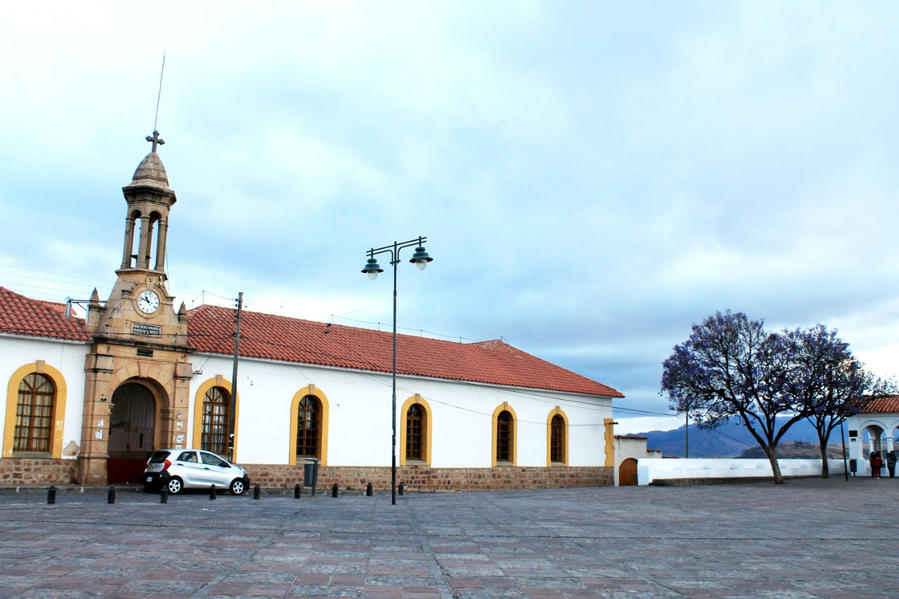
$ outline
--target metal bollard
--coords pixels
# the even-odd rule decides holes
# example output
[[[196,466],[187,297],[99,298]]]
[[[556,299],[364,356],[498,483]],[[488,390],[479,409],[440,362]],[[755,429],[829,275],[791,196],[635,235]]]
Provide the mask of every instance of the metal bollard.
[[[259,483],[254,485],[253,495],[253,499],[255,500],[259,500],[261,495],[261,491]]]
[[[398,486],[398,493],[399,497],[404,495],[405,485],[403,482],[400,482]]]
[[[216,488],[214,484],[213,484],[211,485],[210,486],[210,490],[209,499],[211,500],[215,500],[216,498]]]
[[[300,484],[296,484],[294,488],[294,497],[295,499],[299,499],[301,495],[301,492],[302,488]]]
[[[167,504],[168,502],[168,496],[169,494],[167,485],[163,485],[160,492],[160,503],[163,504]]]
[[[337,496],[338,498],[338,484],[336,483],[334,483],[332,487],[332,497],[336,498]]]
[[[373,486],[371,482],[369,482],[366,487],[366,496],[370,497],[373,496]]]
[[[47,499],[47,504],[56,504],[56,490],[55,486],[51,485],[48,490]]]
[[[116,491],[113,485],[110,485],[108,489],[107,500],[108,504],[114,504],[115,502]]]

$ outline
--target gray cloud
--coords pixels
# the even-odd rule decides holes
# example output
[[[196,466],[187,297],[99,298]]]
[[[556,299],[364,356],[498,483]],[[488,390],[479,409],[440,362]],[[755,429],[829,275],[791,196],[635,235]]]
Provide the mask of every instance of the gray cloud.
[[[141,141],[152,123],[161,48],[168,50],[159,127],[168,143],[160,150],[179,200],[172,214],[169,256],[171,288],[189,301],[246,291],[248,302],[306,317],[382,322],[390,320],[389,281],[367,282],[359,272],[367,248],[424,234],[435,262],[422,274],[404,265],[400,275],[400,325],[470,339],[505,337],[512,344],[625,391],[623,405],[666,412],[667,403],[656,395],[661,361],[693,324],[718,309],[740,309],[777,327],[824,323],[834,325],[860,351],[881,359],[890,349],[898,288],[896,253],[889,244],[897,217],[899,115],[895,109],[899,18],[891,3],[769,5],[730,3],[618,8],[600,4],[516,3],[269,5],[265,12],[225,2],[215,8],[159,3],[150,37],[144,12],[112,4],[86,11],[61,3],[42,12],[6,6],[0,26],[0,49],[20,59],[0,65],[7,93],[0,97],[0,114],[13,115],[0,130],[1,276],[12,289],[56,300],[110,284],[120,251],[123,202],[119,193],[147,148]]]

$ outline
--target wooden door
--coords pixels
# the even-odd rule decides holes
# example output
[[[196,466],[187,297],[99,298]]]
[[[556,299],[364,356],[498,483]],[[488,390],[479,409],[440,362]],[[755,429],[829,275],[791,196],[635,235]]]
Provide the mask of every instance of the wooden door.
[[[118,388],[113,395],[108,442],[107,474],[109,484],[139,482],[147,459],[154,449],[155,415],[155,401],[150,391],[142,385],[134,383],[126,383]]]
[[[635,486],[638,484],[637,473],[637,460],[634,458],[627,458],[619,465],[619,486]]]

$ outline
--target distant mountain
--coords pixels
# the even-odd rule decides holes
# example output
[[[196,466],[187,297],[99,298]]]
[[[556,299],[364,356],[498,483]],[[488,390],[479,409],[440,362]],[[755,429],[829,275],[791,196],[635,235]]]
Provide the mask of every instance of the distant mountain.
[[[759,446],[741,422],[732,421],[713,429],[699,429],[696,424],[691,424],[688,431],[689,457],[739,457],[748,449]],[[631,435],[647,437],[647,448],[661,450],[664,456],[682,457],[684,453],[684,425],[675,430],[665,431],[652,431]],[[813,426],[808,421],[804,420],[793,424],[780,442],[799,442],[812,443],[817,447],[818,441],[817,434]],[[840,442],[839,429],[837,429],[828,441],[832,444]],[[777,419],[784,422],[789,418]]]
[[[785,458],[820,459],[820,451],[818,441],[812,443],[799,441],[797,442],[779,442],[777,449],[777,454],[779,458]],[[759,445],[753,448],[749,448],[739,457],[744,458],[768,459]],[[827,445],[828,458],[837,459],[842,458],[842,448],[840,443]]]

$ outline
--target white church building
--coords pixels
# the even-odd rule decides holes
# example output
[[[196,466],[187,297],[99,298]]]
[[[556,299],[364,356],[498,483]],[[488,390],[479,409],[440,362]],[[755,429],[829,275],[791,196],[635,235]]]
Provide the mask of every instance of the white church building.
[[[236,309],[204,305],[188,311],[167,293],[165,261],[170,212],[177,200],[157,151],[158,136],[154,131],[153,146],[123,190],[126,202],[123,250],[114,288],[104,302],[94,290],[85,319],[73,318],[66,305],[32,299],[0,286],[0,380],[7,382],[0,475],[0,484],[111,484],[137,482],[149,453],[158,448],[203,448],[228,455],[230,423],[234,428],[233,458],[263,487],[290,487],[303,480],[303,463],[309,458],[320,460],[319,485],[390,487],[392,338],[391,333],[242,311],[236,393],[232,400]],[[611,387],[559,367],[498,340],[468,344],[400,334],[397,353],[397,480],[413,490],[449,490],[612,485],[615,462],[611,400],[624,396]]]

